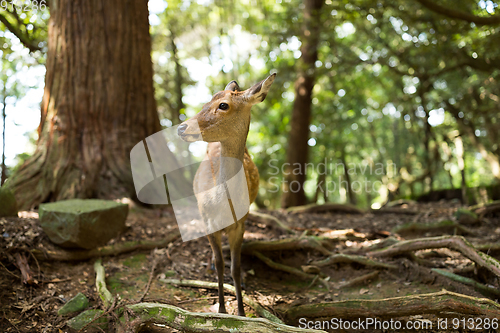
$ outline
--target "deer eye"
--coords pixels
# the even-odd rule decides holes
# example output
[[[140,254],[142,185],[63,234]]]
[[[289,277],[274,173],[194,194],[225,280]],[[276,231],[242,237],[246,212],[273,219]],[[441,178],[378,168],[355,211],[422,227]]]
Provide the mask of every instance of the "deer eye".
[[[229,107],[230,106],[226,103],[220,103],[218,108],[221,110],[227,110]]]

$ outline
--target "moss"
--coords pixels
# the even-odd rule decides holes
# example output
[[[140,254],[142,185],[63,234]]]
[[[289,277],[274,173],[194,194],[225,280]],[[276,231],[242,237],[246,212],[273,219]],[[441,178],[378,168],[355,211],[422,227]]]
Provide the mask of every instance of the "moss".
[[[77,213],[90,212],[98,210],[102,210],[117,207],[124,206],[127,204],[124,204],[109,200],[89,199],[72,199],[70,200],[65,200],[52,203],[43,204],[42,208],[43,207],[47,210],[59,212],[72,213]],[[44,209],[40,211],[43,213]]]
[[[166,308],[162,308],[160,314],[163,318],[164,316],[168,322],[173,322],[175,319],[177,314],[176,313],[174,310]]]
[[[85,309],[89,306],[89,301],[86,296],[82,293],[78,293],[77,295],[70,300],[62,307],[58,310],[58,314],[60,315],[64,315],[81,311]]]
[[[207,319],[205,318],[187,317],[184,322],[186,326],[188,326],[190,327],[196,324],[206,324]]]
[[[95,318],[103,313],[103,310],[92,309],[86,311],[71,319],[67,323],[68,326],[76,330],[80,330],[93,320]],[[95,321],[91,326],[98,326],[103,329],[107,329],[107,318],[101,317]]]
[[[158,315],[160,313],[160,309],[158,307],[154,307],[152,308],[148,308],[147,310],[148,316],[149,316],[153,317]]]
[[[218,328],[225,327],[232,329],[233,328],[241,328],[245,326],[245,325],[246,324],[241,321],[235,319],[229,318],[222,318],[214,322],[214,326]]]
[[[146,255],[144,254],[136,254],[138,255],[132,256],[130,257],[123,262],[123,266],[124,265],[130,268],[139,268],[141,267],[143,263],[147,261]]]
[[[0,187],[0,217],[17,217],[18,215],[18,209],[16,200],[13,193],[8,189],[4,187]]]

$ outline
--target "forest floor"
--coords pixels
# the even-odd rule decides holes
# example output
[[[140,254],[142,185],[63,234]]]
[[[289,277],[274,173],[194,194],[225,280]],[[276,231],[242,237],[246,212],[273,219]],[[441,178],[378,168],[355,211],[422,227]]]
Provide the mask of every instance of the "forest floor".
[[[243,254],[242,265],[246,293],[286,323],[298,326],[297,321],[286,320],[284,313],[293,306],[358,299],[376,300],[402,296],[433,293],[445,290],[480,298],[487,297],[470,286],[454,281],[435,272],[430,268],[439,268],[472,278],[484,285],[498,286],[498,278],[489,272],[477,268],[474,263],[458,252],[445,248],[417,251],[412,255],[405,255],[377,258],[381,262],[396,265],[393,269],[376,268],[358,263],[337,263],[320,267],[323,278],[330,287],[327,291],[325,284],[269,267],[255,255]],[[103,308],[95,286],[94,259],[79,261],[36,260],[31,249],[55,249],[41,229],[36,212],[21,212],[19,218],[0,218],[0,301],[0,332],[75,332],[65,324],[70,317],[58,316],[57,310],[80,291],[89,298],[91,307]],[[377,214],[370,212],[362,214],[335,212],[313,213],[293,213],[282,211],[259,211],[274,216],[297,232],[295,237],[321,236],[323,246],[332,253],[345,253],[356,254],[370,246],[375,247],[390,239],[394,241],[445,235],[462,234],[472,244],[497,243],[500,236],[500,216],[490,215],[461,228],[457,226],[419,229],[411,226],[406,232],[396,233],[394,228],[410,223],[425,225],[445,220],[456,221],[454,214],[460,206],[458,202],[443,201],[435,203],[407,203],[396,208],[410,212],[397,211]],[[161,282],[165,279],[184,279],[216,282],[216,275],[208,271],[211,253],[207,238],[203,238],[185,242],[178,238],[165,248],[104,257],[102,263],[106,272],[106,282],[111,293],[129,304],[140,300],[174,305],[192,312],[217,312],[217,289],[183,287]],[[149,209],[133,206],[127,220],[128,229],[122,236],[110,243],[143,240],[162,240],[178,229],[174,217],[169,210]],[[325,252],[297,247],[290,250],[262,251],[270,260],[307,272],[318,267],[302,267],[326,258]],[[290,238],[290,234],[275,225],[252,219],[246,222],[245,242],[260,240],[274,240]],[[14,254],[23,252],[34,275],[34,283],[30,285],[21,283],[21,274],[15,263]],[[439,314],[415,314],[401,316],[402,320],[429,321],[436,325]],[[226,294],[227,311],[236,315],[236,301],[234,295]],[[226,252],[226,266],[225,283],[231,283],[228,252]],[[259,317],[252,308],[245,306],[247,317]],[[420,332],[440,331],[434,326]],[[498,303],[498,295],[489,295],[490,299]],[[178,332],[174,329],[157,329],[163,332]],[[498,259],[499,252],[488,253]]]

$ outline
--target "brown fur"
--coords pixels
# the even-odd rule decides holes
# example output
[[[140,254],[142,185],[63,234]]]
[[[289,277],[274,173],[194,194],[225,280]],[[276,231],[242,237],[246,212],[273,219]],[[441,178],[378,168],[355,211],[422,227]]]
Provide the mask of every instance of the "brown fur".
[[[250,112],[252,105],[263,101],[274,79],[275,73],[263,81],[244,91],[239,91],[239,87],[235,81],[229,83],[226,90],[216,93],[210,102],[204,105],[201,111],[194,117],[179,126],[179,135],[186,141],[195,141],[202,140],[208,142],[207,155],[210,163],[202,163],[196,173],[193,186],[197,199],[200,212],[205,221],[209,221],[211,217],[210,209],[226,198],[225,190],[209,191],[217,185],[228,180],[228,171],[224,169],[221,172],[221,157],[238,158],[243,164],[248,188],[249,204],[254,201],[258,193],[259,179],[258,169],[252,160],[246,147],[246,143],[250,122]],[[234,282],[238,307],[238,315],[245,316],[241,292],[241,271],[240,267],[241,255],[241,248],[247,215],[222,230],[207,235],[213,252],[218,276],[219,294],[219,313],[226,313],[223,288],[224,274],[224,264],[221,241],[222,232],[227,233],[231,255],[231,272]],[[226,103],[229,107],[225,110],[220,108],[221,103]],[[196,122],[199,127],[199,133],[197,129]]]

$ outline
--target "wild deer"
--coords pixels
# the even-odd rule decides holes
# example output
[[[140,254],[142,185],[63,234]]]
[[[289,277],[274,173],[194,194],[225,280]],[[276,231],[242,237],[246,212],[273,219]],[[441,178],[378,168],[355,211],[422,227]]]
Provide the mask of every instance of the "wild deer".
[[[178,134],[185,141],[191,142],[203,140],[209,143],[207,147],[207,155],[209,163],[201,163],[195,175],[193,186],[200,212],[208,228],[218,221],[212,221],[214,214],[213,209],[220,201],[227,200],[227,189],[226,185],[239,171],[243,165],[247,188],[238,188],[237,192],[244,193],[239,198],[246,198],[246,209],[243,217],[238,219],[236,223],[208,235],[208,239],[212,249],[218,278],[219,298],[219,313],[226,313],[223,288],[224,276],[224,263],[221,242],[222,231],[226,233],[229,242],[231,258],[231,272],[234,282],[238,307],[238,315],[245,316],[241,292],[241,247],[245,228],[244,223],[248,214],[248,206],[256,199],[259,183],[259,176],[257,168],[253,162],[246,148],[246,143],[250,124],[251,110],[252,106],[264,100],[275,78],[275,73],[245,91],[241,91],[236,81],[232,81],[226,86],[224,91],[217,92],[197,115],[178,126]],[[233,215],[236,209],[234,189],[230,199]],[[222,185],[218,191],[208,191],[217,185]]]

